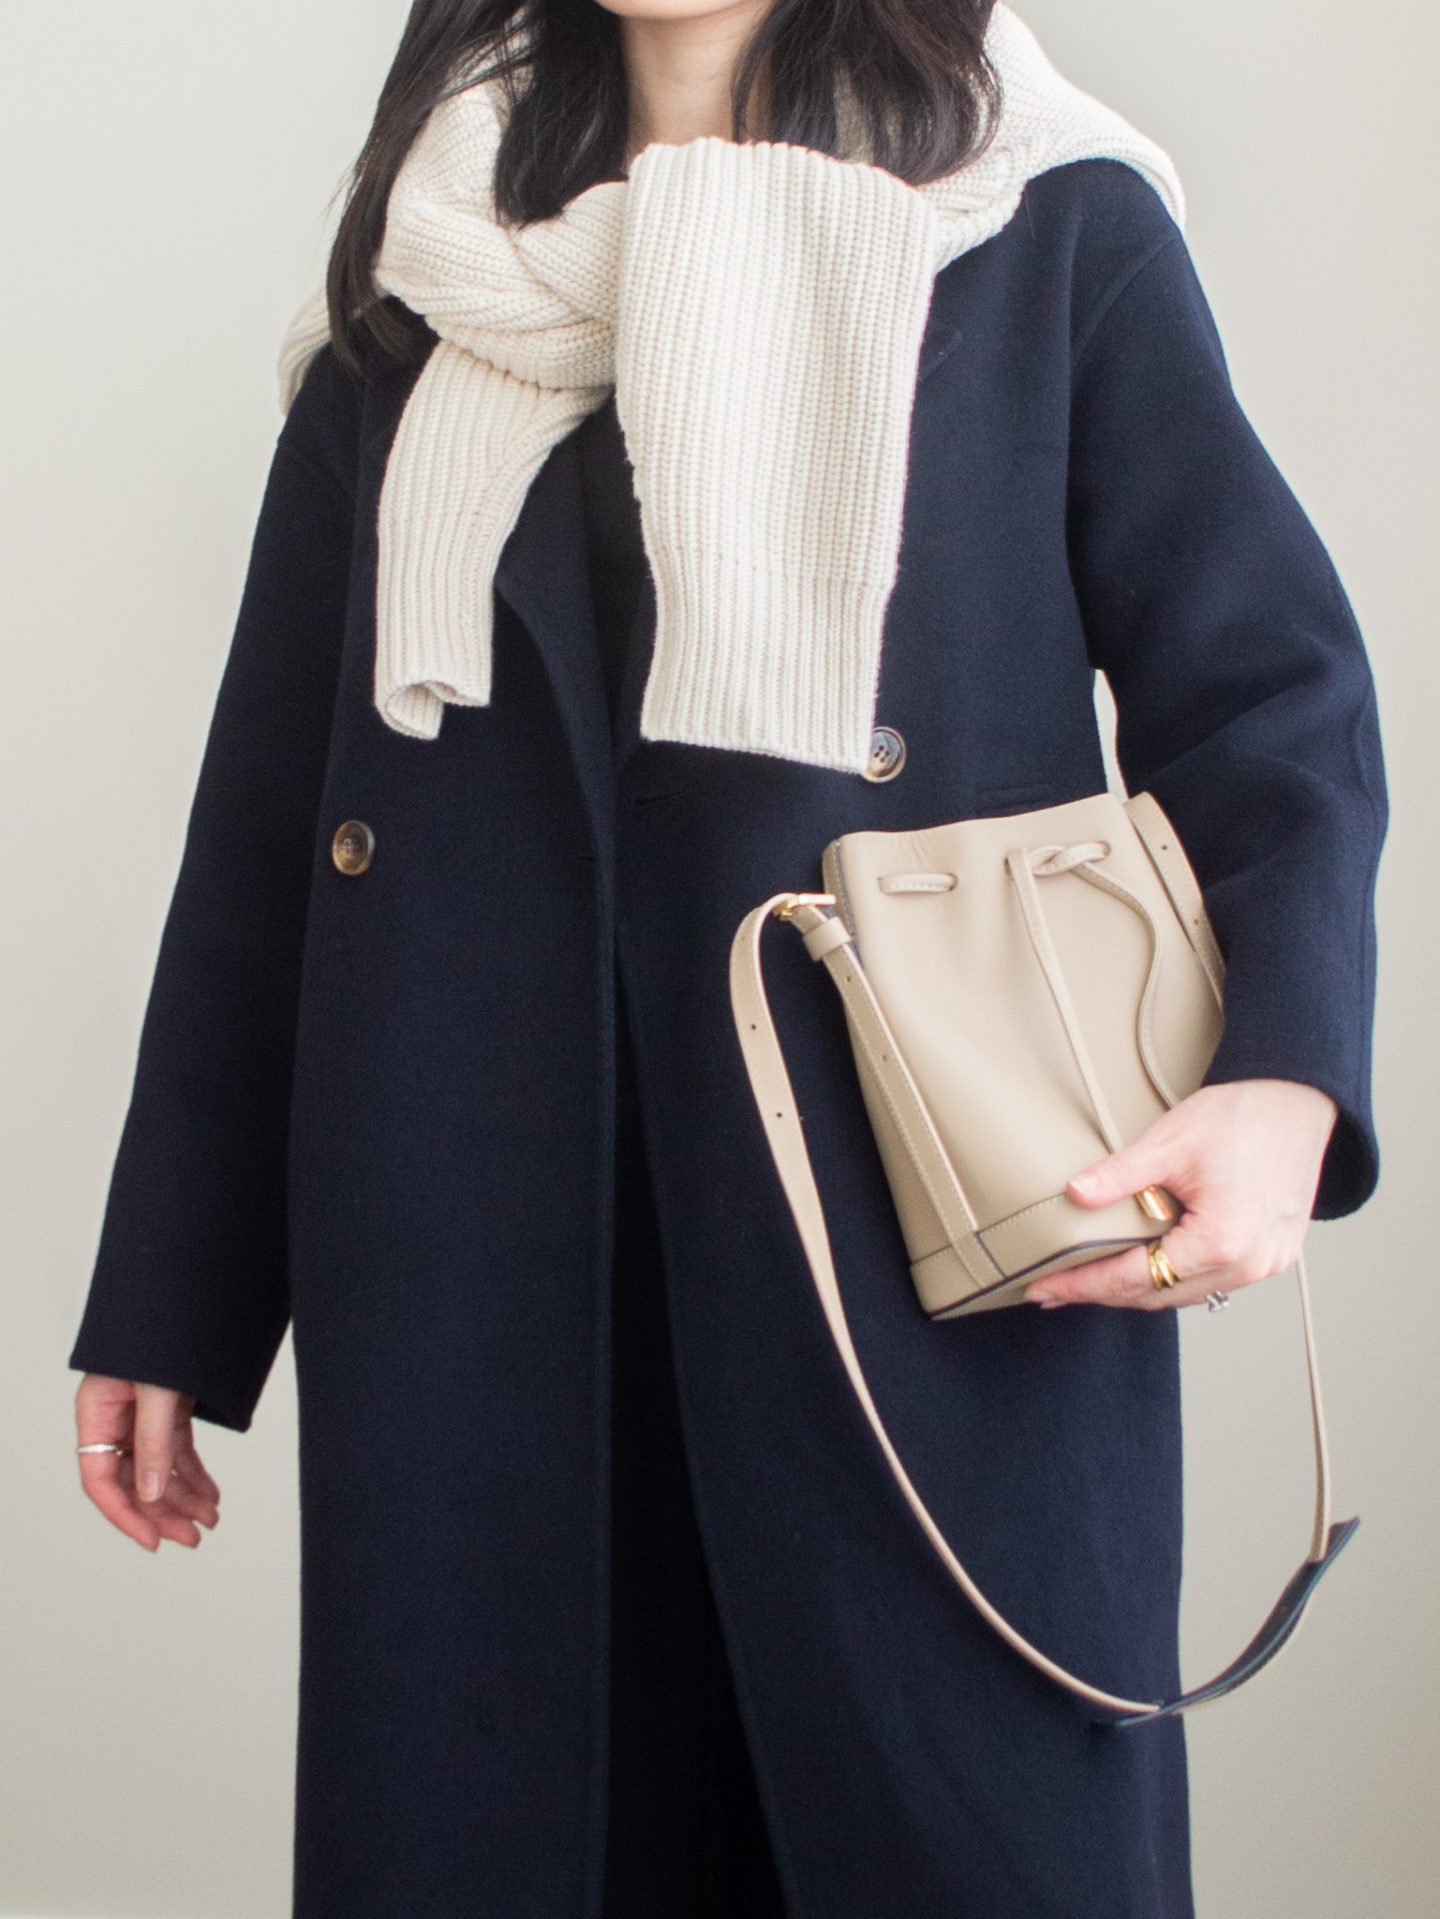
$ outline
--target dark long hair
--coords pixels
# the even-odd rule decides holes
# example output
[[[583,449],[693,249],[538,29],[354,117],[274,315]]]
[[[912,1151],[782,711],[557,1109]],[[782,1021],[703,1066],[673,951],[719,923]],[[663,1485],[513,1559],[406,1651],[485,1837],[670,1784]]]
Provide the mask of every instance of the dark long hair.
[[[392,353],[404,350],[406,330],[374,286],[373,261],[383,239],[388,198],[401,164],[434,106],[454,88],[496,78],[504,87],[509,108],[494,167],[495,217],[514,226],[554,217],[577,194],[599,181],[623,177],[629,108],[619,17],[595,0],[414,0],[368,136],[355,165],[330,261],[327,286],[333,339],[340,357],[355,366],[367,336]],[[995,0],[772,0],[737,62],[731,88],[732,139],[782,141],[833,154],[838,153],[837,85],[847,83],[873,163],[917,187],[952,171],[982,148],[993,125],[999,87],[982,44]],[[762,71],[768,79],[764,125],[750,125],[752,103]]]

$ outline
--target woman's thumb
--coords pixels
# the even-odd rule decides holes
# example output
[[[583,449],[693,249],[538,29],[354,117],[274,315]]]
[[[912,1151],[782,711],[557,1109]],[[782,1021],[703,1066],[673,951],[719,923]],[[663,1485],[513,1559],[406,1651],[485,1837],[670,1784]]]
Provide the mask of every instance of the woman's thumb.
[[[133,1444],[136,1489],[141,1500],[147,1503],[157,1502],[166,1491],[174,1462],[176,1413],[181,1394],[158,1386],[137,1384]]]
[[[1153,1127],[1128,1146],[1077,1172],[1067,1183],[1067,1194],[1080,1204],[1091,1207],[1103,1207],[1140,1192],[1149,1185],[1162,1184],[1175,1173],[1173,1144],[1166,1152],[1164,1139],[1155,1139]]]

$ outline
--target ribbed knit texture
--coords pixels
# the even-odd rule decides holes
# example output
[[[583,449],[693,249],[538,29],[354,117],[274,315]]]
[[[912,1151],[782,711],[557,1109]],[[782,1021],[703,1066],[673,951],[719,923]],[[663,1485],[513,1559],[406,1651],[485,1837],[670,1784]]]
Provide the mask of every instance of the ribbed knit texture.
[[[376,283],[424,316],[441,338],[417,382],[392,447],[380,504],[375,702],[390,726],[423,739],[437,735],[445,705],[490,701],[494,569],[533,479],[552,447],[615,390],[656,586],[657,629],[640,722],[645,738],[752,751],[857,773],[868,763],[885,611],[897,571],[916,365],[936,272],[1007,224],[1035,174],[1082,158],[1111,157],[1138,168],[1182,221],[1182,192],[1168,157],[1121,118],[1060,78],[1014,13],[998,5],[987,44],[1004,92],[999,128],[984,154],[952,175],[916,189],[860,158],[838,158],[781,142],[734,143],[711,136],[643,149],[624,180],[593,185],[550,220],[513,231],[494,220],[491,184],[504,107],[496,82],[460,92],[433,111],[393,188]],[[286,407],[329,330],[321,295],[296,315],[280,359]]]

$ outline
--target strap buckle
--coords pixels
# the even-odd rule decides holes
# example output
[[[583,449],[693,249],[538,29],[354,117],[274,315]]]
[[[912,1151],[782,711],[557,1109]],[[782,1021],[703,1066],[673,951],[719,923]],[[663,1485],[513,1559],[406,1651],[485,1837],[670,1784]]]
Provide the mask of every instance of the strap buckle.
[[[780,896],[772,910],[774,916],[782,920],[789,921],[793,919],[797,910],[803,906],[834,907],[838,904],[837,896],[827,893],[791,893]]]

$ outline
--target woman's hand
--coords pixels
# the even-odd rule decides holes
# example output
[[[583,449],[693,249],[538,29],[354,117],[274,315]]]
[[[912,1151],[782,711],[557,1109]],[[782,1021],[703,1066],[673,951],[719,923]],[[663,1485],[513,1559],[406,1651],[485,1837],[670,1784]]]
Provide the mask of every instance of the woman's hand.
[[[1084,1206],[1105,1206],[1154,1184],[1168,1189],[1186,1208],[1181,1221],[1164,1234],[1163,1248],[1181,1282],[1174,1288],[1156,1290],[1143,1246],[1042,1277],[1027,1290],[1025,1299],[1044,1306],[1091,1303],[1152,1309],[1193,1305],[1213,1291],[1231,1292],[1287,1270],[1300,1253],[1313,1205],[1323,1157],[1338,1112],[1334,1101],[1316,1088],[1290,1081],[1256,1079],[1204,1087],[1174,1107],[1128,1147],[1076,1174],[1067,1185],[1068,1196]]]
[[[105,1442],[132,1447],[129,1456],[108,1452],[79,1455],[82,1484],[87,1495],[111,1523],[150,1551],[157,1551],[162,1537],[192,1548],[201,1542],[200,1524],[212,1528],[218,1521],[219,1487],[201,1464],[192,1436],[193,1397],[160,1387],[87,1372],[76,1393],[76,1427],[80,1446]]]

